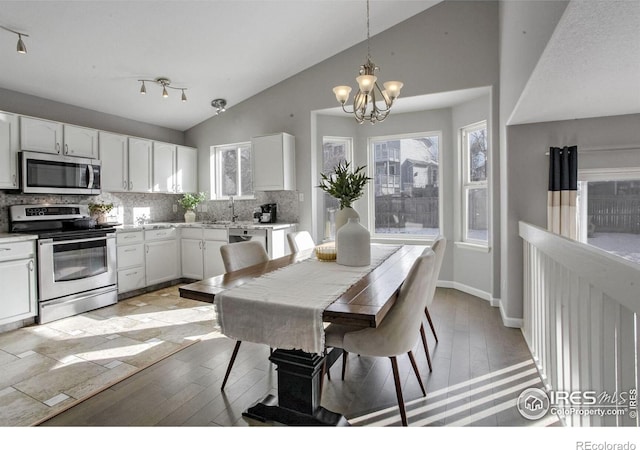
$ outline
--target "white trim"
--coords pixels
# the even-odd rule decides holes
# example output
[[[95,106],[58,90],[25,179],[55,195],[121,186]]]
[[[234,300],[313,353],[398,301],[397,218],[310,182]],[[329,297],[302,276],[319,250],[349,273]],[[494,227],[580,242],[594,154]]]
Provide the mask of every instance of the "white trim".
[[[484,243],[483,244],[479,244],[468,242],[460,242],[458,241],[453,243],[456,248],[467,250],[470,250],[485,253],[489,253],[491,249],[489,246]]]
[[[458,157],[459,161],[456,181],[459,188],[458,206],[460,213],[457,218],[461,221],[455,225],[460,235],[460,241],[468,243],[489,246],[491,231],[492,204],[490,201],[492,193],[490,188],[491,184],[490,173],[491,175],[492,160],[489,121],[486,119],[459,128],[458,137]],[[487,241],[482,241],[469,238],[469,221],[468,217],[469,195],[471,189],[485,189],[487,198]],[[470,171],[470,149],[468,143],[468,134],[485,129],[485,136],[487,151],[485,166],[486,174],[485,179],[481,181],[472,181],[469,179]]]
[[[589,169],[578,169],[578,181],[617,181],[633,179],[640,179],[640,167],[626,167],[624,168],[611,168]]]

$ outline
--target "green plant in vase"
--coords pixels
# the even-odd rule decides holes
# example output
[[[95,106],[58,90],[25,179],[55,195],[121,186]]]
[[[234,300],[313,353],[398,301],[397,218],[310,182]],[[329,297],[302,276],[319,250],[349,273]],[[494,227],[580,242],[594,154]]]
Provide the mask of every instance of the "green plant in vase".
[[[105,223],[107,220],[107,215],[114,207],[114,203],[106,203],[102,202],[98,203],[91,202],[88,204],[88,208],[91,215],[95,217],[98,223]]]
[[[197,194],[185,193],[178,203],[186,210],[185,215],[185,222],[195,222],[195,209],[199,203],[203,202],[206,198],[204,191]]]

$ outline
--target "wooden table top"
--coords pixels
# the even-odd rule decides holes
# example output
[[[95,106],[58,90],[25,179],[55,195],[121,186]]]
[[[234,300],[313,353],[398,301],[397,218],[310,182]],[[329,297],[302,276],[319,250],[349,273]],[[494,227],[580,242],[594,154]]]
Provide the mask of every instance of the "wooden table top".
[[[381,264],[348,289],[345,293],[324,310],[323,321],[328,322],[367,327],[377,327],[386,315],[395,301],[396,293],[407,275],[413,263],[427,247],[420,245],[404,245]],[[223,291],[243,284],[266,273],[282,268],[313,256],[313,249],[289,255],[239,270],[192,283],[178,288],[182,297],[213,303],[217,294]],[[335,262],[326,262],[326,264],[338,264]]]

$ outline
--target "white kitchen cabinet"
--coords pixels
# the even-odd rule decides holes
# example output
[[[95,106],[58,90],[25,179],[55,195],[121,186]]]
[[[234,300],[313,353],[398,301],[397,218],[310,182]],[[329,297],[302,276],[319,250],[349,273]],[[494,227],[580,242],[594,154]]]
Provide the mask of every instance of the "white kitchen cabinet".
[[[0,189],[18,189],[18,155],[19,149],[18,118],[16,115],[5,113],[0,113]]]
[[[178,259],[178,249],[177,230],[174,228],[167,228],[158,230],[145,230],[145,262],[146,282],[147,286],[178,279],[180,275]]]
[[[21,116],[20,119],[20,146],[22,150],[41,152],[45,153],[62,154],[63,138],[63,124],[58,122]]]
[[[0,285],[5,293],[0,298],[0,325],[35,317],[38,313],[37,308],[36,276],[35,269],[35,240],[21,242],[5,243],[0,242]]]
[[[144,239],[144,233],[140,230],[133,230],[128,232],[118,231],[116,234],[117,256],[118,282],[118,293],[128,292],[138,289],[144,288],[146,284],[145,270]]]
[[[276,229],[270,228],[268,229],[267,240],[269,249],[267,250],[272,260],[292,253],[287,239],[287,234],[296,231],[296,226],[294,225],[289,227]]]
[[[152,192],[172,193],[176,192],[175,172],[176,158],[176,145],[159,142],[153,142],[153,153],[152,174],[153,178],[152,185]]]
[[[254,191],[292,190],[296,190],[295,165],[295,141],[294,136],[286,133],[275,134],[256,137],[252,138],[252,151],[253,171],[252,171]]]
[[[222,274],[225,272],[224,266],[220,251],[220,247],[228,243],[228,234],[226,229],[183,228],[181,231],[181,250],[182,276],[186,278],[199,279],[207,278]]]
[[[176,155],[176,168],[175,177],[176,193],[197,193],[197,181],[198,169],[197,165],[198,149],[184,146],[177,146]]]
[[[69,156],[84,157],[96,159],[99,157],[98,144],[98,131],[94,129],[76,126],[53,121],[22,116],[20,119],[20,146],[22,150],[27,150],[46,153],[61,154]]]
[[[130,192],[151,192],[151,170],[152,148],[152,141],[144,139],[130,137],[128,140],[128,168],[129,178],[128,185]]]
[[[98,137],[102,166],[101,190],[108,192],[125,192],[129,191],[129,173],[128,150],[128,141],[127,137],[123,135],[105,132],[100,131]]]

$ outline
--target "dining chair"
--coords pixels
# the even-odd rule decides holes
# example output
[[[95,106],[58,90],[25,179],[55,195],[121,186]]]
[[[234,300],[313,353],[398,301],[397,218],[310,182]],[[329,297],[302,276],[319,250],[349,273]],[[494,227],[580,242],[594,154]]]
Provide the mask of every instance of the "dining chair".
[[[397,360],[397,356],[407,353],[423,394],[427,396],[412,350],[418,340],[419,329],[422,325],[422,311],[433,300],[432,296],[425,296],[424,292],[431,292],[431,284],[436,282],[433,273],[436,264],[436,254],[428,248],[413,264],[405,280],[397,293],[397,298],[387,315],[376,328],[355,329],[346,325],[330,324],[325,330],[325,342],[328,347],[340,348],[347,352],[356,353],[362,356],[383,357],[389,357],[391,362],[402,425],[407,426],[407,417],[402,392]]]
[[[434,241],[430,248],[436,254],[436,259],[433,274],[434,281],[431,285],[431,290],[425,294],[432,299],[427,303],[431,304],[435,295],[436,285],[444,256],[446,245],[446,240],[443,236],[439,235]],[[420,330],[422,341],[430,372],[432,371],[432,363],[425,333],[424,326],[421,326]],[[438,339],[428,307],[426,305],[424,311],[436,342],[438,344]]]
[[[301,231],[297,232],[294,232],[287,234],[288,243],[292,253],[296,253],[304,250],[311,249],[315,248],[315,243],[311,235],[308,231]]]
[[[260,263],[269,261],[269,257],[263,245],[257,241],[247,241],[243,242],[221,245],[220,250],[226,272],[234,271]],[[237,341],[235,345],[222,383],[221,390],[223,390],[226,384],[240,347],[242,341]]]

